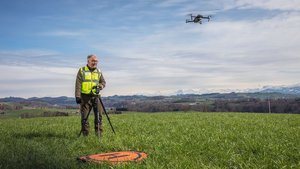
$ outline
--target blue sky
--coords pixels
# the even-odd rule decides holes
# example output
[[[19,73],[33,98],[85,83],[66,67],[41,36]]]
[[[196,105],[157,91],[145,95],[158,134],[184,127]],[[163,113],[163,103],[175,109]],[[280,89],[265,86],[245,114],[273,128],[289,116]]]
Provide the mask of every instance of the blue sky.
[[[86,56],[92,53],[96,54],[100,60],[99,68],[102,70],[108,86],[103,90],[103,96],[140,94],[153,95],[161,94],[166,95],[173,94],[178,91],[203,93],[218,92],[243,91],[268,85],[290,85],[299,84],[300,64],[300,0],[212,0],[208,1],[190,0],[97,0],[82,1],[76,0],[52,1],[26,0],[0,0],[0,69],[1,73],[0,86],[0,97],[16,96],[20,97],[67,96],[74,96],[75,78],[79,67],[86,65]],[[190,13],[208,15],[213,15],[212,21],[202,24],[184,23]]]

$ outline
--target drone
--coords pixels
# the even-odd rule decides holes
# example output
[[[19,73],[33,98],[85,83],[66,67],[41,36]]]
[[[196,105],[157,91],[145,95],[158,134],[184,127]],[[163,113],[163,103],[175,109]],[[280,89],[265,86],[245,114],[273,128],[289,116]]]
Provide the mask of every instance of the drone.
[[[201,15],[199,14],[195,16],[192,15],[194,14],[189,14],[191,18],[190,20],[186,19],[186,23],[189,23],[190,22],[202,24],[202,20],[205,19],[209,20],[207,21],[209,22],[211,18],[211,16],[210,15],[206,16]]]

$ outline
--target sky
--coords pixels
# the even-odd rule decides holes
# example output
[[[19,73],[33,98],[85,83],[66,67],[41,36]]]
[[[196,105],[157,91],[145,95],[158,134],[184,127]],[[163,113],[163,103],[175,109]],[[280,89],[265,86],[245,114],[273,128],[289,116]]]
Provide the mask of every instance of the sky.
[[[200,93],[244,91],[265,86],[291,85],[300,84],[300,32],[300,0],[147,0],[89,0],[85,1],[75,0],[0,0],[0,97],[41,97],[74,96],[75,80],[79,68],[86,65],[86,57],[90,54],[97,54],[99,61],[99,66],[107,83],[106,87],[102,92],[103,96],[140,94],[147,95],[171,95],[179,92],[188,93]],[[201,24],[185,23],[190,14],[212,15],[212,21]]]

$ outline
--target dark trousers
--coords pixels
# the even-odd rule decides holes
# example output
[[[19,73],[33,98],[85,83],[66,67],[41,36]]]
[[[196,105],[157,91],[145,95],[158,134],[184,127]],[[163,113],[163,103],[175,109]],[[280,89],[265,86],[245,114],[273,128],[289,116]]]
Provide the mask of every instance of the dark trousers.
[[[89,122],[88,118],[91,111],[93,108],[94,116],[94,123],[95,131],[97,132],[102,131],[102,115],[103,109],[101,105],[99,100],[99,96],[95,95],[91,95],[81,94],[81,97],[82,103],[80,104],[81,120],[82,129],[81,129],[84,135],[87,135],[89,131]]]

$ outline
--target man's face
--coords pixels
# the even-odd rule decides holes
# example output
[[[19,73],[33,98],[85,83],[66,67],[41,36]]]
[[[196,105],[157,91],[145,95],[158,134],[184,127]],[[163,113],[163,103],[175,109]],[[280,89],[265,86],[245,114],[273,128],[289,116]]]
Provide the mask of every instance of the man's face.
[[[97,66],[98,60],[96,56],[92,56],[92,57],[88,59],[88,63],[87,63],[90,68],[96,68]]]

